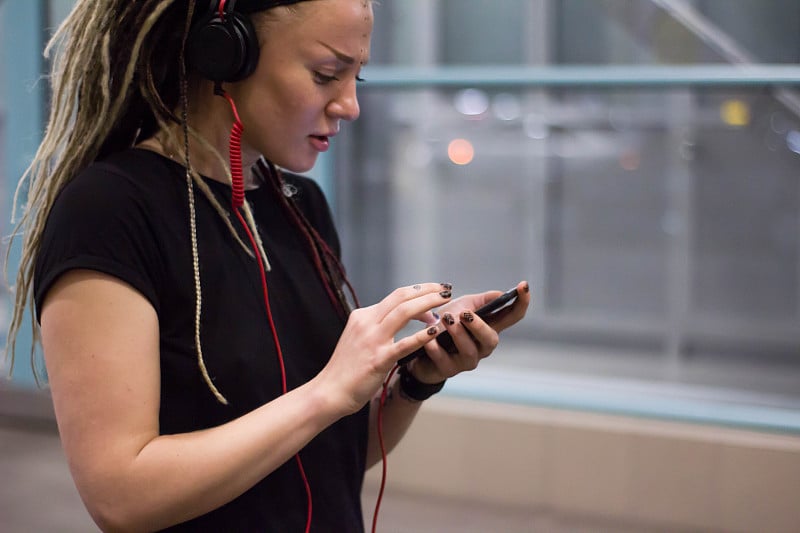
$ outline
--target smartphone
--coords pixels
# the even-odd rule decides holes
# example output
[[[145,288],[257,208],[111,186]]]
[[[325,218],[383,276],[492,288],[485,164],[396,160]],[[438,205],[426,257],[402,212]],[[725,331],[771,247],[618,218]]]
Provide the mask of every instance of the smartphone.
[[[493,300],[475,310],[475,314],[484,320],[490,319],[495,314],[513,303],[518,296],[516,287],[507,291]],[[445,330],[436,337],[437,342],[449,353],[453,354],[457,353],[457,349],[448,331]],[[399,360],[397,364],[406,365],[417,357],[425,354],[424,346]]]

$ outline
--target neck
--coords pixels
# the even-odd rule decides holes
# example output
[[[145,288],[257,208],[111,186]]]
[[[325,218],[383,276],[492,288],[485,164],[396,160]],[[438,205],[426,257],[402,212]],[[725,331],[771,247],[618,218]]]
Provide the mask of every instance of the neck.
[[[190,104],[188,115],[188,122],[196,134],[189,136],[190,161],[193,170],[206,177],[227,184],[231,183],[228,176],[230,162],[229,147],[234,117],[230,104],[226,99],[215,95],[209,81],[208,86],[204,84],[190,95]],[[171,124],[168,131],[161,130],[152,137],[142,142],[140,146],[157,152],[185,166],[184,131],[181,125]],[[242,146],[242,161],[245,185],[246,189],[256,188],[259,183],[254,172],[255,166],[261,155],[246,146]],[[180,117],[180,111],[176,109],[176,114]]]

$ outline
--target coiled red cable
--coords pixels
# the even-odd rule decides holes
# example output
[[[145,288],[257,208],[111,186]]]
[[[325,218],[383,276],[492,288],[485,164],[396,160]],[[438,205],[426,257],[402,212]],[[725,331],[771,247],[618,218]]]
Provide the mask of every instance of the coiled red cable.
[[[229,157],[231,166],[232,194],[231,202],[234,211],[247,236],[258,263],[262,287],[263,296],[270,328],[275,346],[280,369],[281,377],[282,394],[288,393],[286,372],[283,355],[269,300],[269,295],[264,264],[254,237],[240,211],[244,203],[244,185],[241,146],[242,140],[243,127],[234,101],[226,92],[218,88],[218,94],[226,98],[230,104],[235,118],[231,132]],[[296,453],[295,458],[307,495],[307,519],[305,532],[309,533],[313,514],[313,502],[311,488],[299,453]]]
[[[235,104],[231,96],[218,87],[217,92],[229,102],[234,116],[234,121],[231,131],[229,146],[229,154],[231,169],[231,185],[232,189],[231,202],[234,211],[248,238],[258,263],[264,300],[269,323],[278,358],[281,375],[282,394],[287,394],[287,380],[284,360],[278,335],[271,309],[264,265],[254,237],[240,211],[245,199],[242,156],[242,136],[244,129]],[[383,435],[383,413],[390,383],[399,366],[395,365],[387,377],[383,384],[377,417],[377,434],[382,456],[382,474],[380,487],[373,516],[372,533],[376,532],[379,513],[384,493],[387,476],[387,455]],[[313,500],[310,485],[299,452],[295,457],[307,494],[307,520],[305,532],[309,533],[313,514]]]
[[[244,188],[242,153],[242,136],[244,129],[234,102],[231,96],[224,91],[220,89],[219,94],[228,100],[234,115],[234,121],[230,135],[229,148],[229,154],[231,170],[231,177],[232,195],[231,202],[238,215],[238,209],[243,206],[245,197]]]

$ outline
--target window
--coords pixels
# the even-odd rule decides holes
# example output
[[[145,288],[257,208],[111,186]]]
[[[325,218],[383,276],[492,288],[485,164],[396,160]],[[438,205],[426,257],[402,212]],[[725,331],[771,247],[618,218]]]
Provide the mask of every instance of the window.
[[[489,364],[504,377],[528,372],[577,378],[628,379],[637,384],[667,383],[691,394],[710,391],[749,402],[800,407],[800,242],[796,237],[800,221],[800,98],[794,86],[705,83],[701,74],[734,63],[796,64],[800,59],[800,4],[784,1],[629,2],[589,0],[512,2],[446,1],[378,6],[377,41],[388,37],[393,47],[379,49],[378,65],[418,67],[416,83],[382,83],[380,89],[369,89],[370,72],[392,72],[366,68],[367,90],[362,91],[362,118],[348,130],[337,152],[337,211],[351,275],[366,302],[376,301],[392,287],[422,280],[450,280],[460,292],[501,289],[523,277],[532,279],[536,302],[525,322],[507,333],[501,352]],[[437,73],[474,75],[476,63],[490,76],[500,65],[557,76],[586,66],[603,67],[621,83],[584,85],[577,82],[504,86],[493,83],[435,83]],[[670,83],[670,74],[687,73],[691,64],[704,66],[694,83]],[[661,66],[659,83],[634,83],[651,66]]]

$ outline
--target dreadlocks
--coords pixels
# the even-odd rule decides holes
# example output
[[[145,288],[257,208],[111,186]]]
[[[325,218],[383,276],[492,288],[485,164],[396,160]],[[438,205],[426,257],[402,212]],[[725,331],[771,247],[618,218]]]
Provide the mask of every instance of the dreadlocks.
[[[16,278],[14,309],[9,329],[6,357],[10,359],[9,375],[13,372],[16,342],[26,308],[32,305],[33,272],[47,218],[58,194],[69,181],[93,161],[133,146],[139,141],[155,136],[166,152],[185,155],[190,210],[193,214],[195,186],[217,210],[232,236],[249,255],[254,255],[240,238],[227,213],[198,173],[192,169],[189,151],[189,137],[217,157],[231,178],[227,162],[210,143],[191,128],[187,120],[188,96],[184,51],[195,9],[195,0],[78,0],[71,13],[54,34],[45,51],[45,57],[52,58],[53,71],[50,79],[52,102],[44,137],[32,162],[20,180],[14,198],[12,218],[16,220],[16,209],[23,192],[28,193],[14,235],[22,235],[22,256]],[[321,238],[303,218],[293,213],[292,219],[308,240],[310,253],[334,305],[345,317],[350,309],[341,291],[342,283],[347,283],[342,266]],[[199,329],[202,297],[199,276],[194,218],[192,214],[190,222],[194,258],[196,299],[195,320],[195,340],[199,368],[208,386],[221,403],[228,403],[211,381],[204,364]],[[249,204],[244,203],[245,218],[255,237],[261,260],[268,264]],[[40,375],[35,365],[35,346],[40,340],[34,313],[31,318],[34,340],[31,350],[31,366],[38,384]],[[266,8],[298,2],[291,1],[265,2]]]

